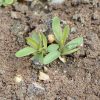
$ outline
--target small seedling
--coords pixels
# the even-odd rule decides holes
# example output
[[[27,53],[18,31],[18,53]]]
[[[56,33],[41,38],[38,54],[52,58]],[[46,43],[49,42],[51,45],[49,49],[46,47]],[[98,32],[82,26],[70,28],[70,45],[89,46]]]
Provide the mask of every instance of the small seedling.
[[[32,54],[33,55],[32,60],[34,60],[34,59],[40,62],[41,63],[43,63],[43,58],[45,54],[46,56],[47,48],[47,40],[44,34],[40,33],[39,34],[35,33],[33,33],[31,37],[27,37],[26,40],[26,41],[28,45],[28,46],[22,49],[17,52],[16,51],[16,55],[15,53],[16,57],[22,57]]]
[[[34,33],[33,32],[32,37],[28,37],[27,36],[26,41],[29,46],[26,47],[22,49],[17,52],[16,52],[15,56],[18,57],[23,57],[29,55],[33,54],[31,55],[33,55],[32,60],[36,60],[43,64],[48,64],[55,60],[56,59],[60,56],[60,52],[58,50],[57,52],[58,46],[55,48],[51,48],[56,46],[56,44],[52,44],[47,47],[47,40],[44,34],[40,33],[42,34],[38,34]]]
[[[65,26],[63,30],[62,29],[60,25],[60,19],[58,17],[54,17],[52,21],[52,27],[54,34],[54,38],[56,39],[54,39],[56,43],[55,44],[51,43],[52,44],[47,47],[47,51],[49,52],[44,58],[44,64],[46,64],[50,63],[61,56],[66,55],[72,54],[73,53],[79,50],[79,48],[83,43],[83,37],[80,37],[76,38],[69,42],[67,41],[69,33],[70,33],[70,29],[69,26]]]
[[[6,6],[12,4],[15,0],[0,0],[0,6],[3,6],[1,5]]]
[[[66,55],[71,54],[79,50],[79,48],[83,43],[83,37],[80,37],[76,38],[69,42],[68,42],[67,38],[68,40],[68,36],[70,32],[70,29],[68,25],[64,27],[63,31],[60,24],[60,19],[58,17],[54,17],[52,21],[52,27],[55,38],[55,40],[57,44],[54,46],[53,44],[53,48],[57,48],[58,46],[58,49],[61,55]]]
[[[32,60],[36,60],[43,64],[48,64],[50,63],[61,56],[64,55],[72,54],[72,53],[76,52],[83,43],[83,37],[80,37],[76,38],[69,42],[67,41],[68,37],[68,36],[70,32],[69,26],[65,26],[63,30],[62,29],[60,25],[60,19],[58,17],[54,17],[52,21],[52,28],[54,33],[55,43],[52,43],[47,46],[47,40],[44,34],[40,33],[42,34],[33,33],[31,37],[26,38],[26,43],[27,41],[28,46],[22,49],[17,52],[16,51],[16,55],[15,53],[16,57],[21,57],[29,55],[33,54],[31,55],[33,55]]]

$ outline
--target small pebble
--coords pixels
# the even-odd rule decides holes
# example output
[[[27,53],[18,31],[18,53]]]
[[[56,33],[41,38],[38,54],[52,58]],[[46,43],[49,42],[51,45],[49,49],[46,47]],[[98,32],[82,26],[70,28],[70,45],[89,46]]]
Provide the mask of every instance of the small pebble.
[[[63,61],[61,62],[66,63],[66,58],[64,57],[59,56],[61,57],[59,57],[60,61]]]
[[[77,21],[80,17],[80,15],[78,14],[74,14],[72,18],[72,19]]]
[[[19,12],[17,12],[11,11],[11,18],[16,19],[22,18],[21,17],[20,15]]]
[[[78,6],[81,2],[81,0],[72,0],[72,4],[71,2],[72,6]]]
[[[39,74],[39,80],[46,81],[50,81],[50,79],[49,75],[46,74],[40,71]]]
[[[72,27],[71,29],[71,33],[76,33],[77,29],[76,27]]]
[[[68,95],[67,100],[77,100],[73,98],[69,96]]]
[[[28,91],[27,89],[28,95],[32,96],[32,94],[33,96],[35,92],[36,95],[43,95],[45,91],[45,89],[42,85],[41,87],[41,84],[34,82],[33,83],[28,85]]]
[[[82,0],[82,3],[85,4],[89,4],[90,2],[90,0]]]
[[[85,22],[84,18],[80,16],[79,20],[83,25]]]
[[[85,23],[85,21],[83,17],[81,16],[83,15],[78,14],[74,14],[76,15],[73,15],[72,19],[77,21],[83,24]]]
[[[53,43],[55,40],[54,35],[53,34],[49,34],[48,37],[48,39],[49,43]]]
[[[37,60],[33,60],[32,63],[32,67],[36,70],[41,70],[43,68],[43,64],[42,64],[38,61]]]
[[[23,79],[21,75],[16,75],[15,78],[15,82],[20,83]]]
[[[45,65],[43,68],[44,72],[47,72],[48,70],[48,69]]]
[[[38,60],[34,60],[33,59],[32,64],[36,65],[40,65],[40,66],[44,64],[41,64]]]
[[[22,13],[26,13],[28,10],[28,6],[21,4],[20,4],[16,2],[14,5],[16,11],[18,11]]]
[[[66,0],[47,0],[50,1],[51,4],[61,4]]]
[[[96,11],[95,11],[92,16],[93,21],[94,20],[98,20],[99,18],[98,12]]]

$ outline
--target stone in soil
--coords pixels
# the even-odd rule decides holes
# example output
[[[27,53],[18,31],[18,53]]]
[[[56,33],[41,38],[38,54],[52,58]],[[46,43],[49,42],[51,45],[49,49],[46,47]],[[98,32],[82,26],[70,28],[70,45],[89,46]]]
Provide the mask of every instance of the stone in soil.
[[[16,20],[13,22],[12,28],[11,26],[11,31],[16,37],[16,41],[17,39],[18,44],[22,46],[24,43],[25,45],[24,33],[27,31],[26,26],[27,25],[22,24],[20,21]]]
[[[37,60],[33,60],[32,63],[32,67],[37,70],[39,70],[43,68],[43,64],[41,63]]]
[[[80,15],[78,14],[74,14],[72,17],[72,19],[77,21],[80,17]]]
[[[19,3],[15,3],[14,6],[16,11],[18,11],[24,14],[25,13],[28,11],[28,6],[25,5],[20,3],[19,5]]]
[[[30,96],[35,94],[36,95],[43,95],[45,91],[45,88],[38,83],[34,82],[33,83],[28,85],[28,90],[27,91],[29,96],[30,94]]]
[[[92,16],[92,20],[98,20],[100,18],[98,12],[99,11],[95,11]]]
[[[79,6],[77,5],[81,4],[81,0],[72,0],[71,4],[73,5],[71,6]]]
[[[72,6],[77,6],[81,4],[89,4],[90,2],[90,0],[72,0]]]
[[[21,14],[19,12],[11,11],[11,18],[16,19],[20,19],[21,18]]]
[[[92,58],[96,58],[100,53],[100,41],[96,33],[94,33],[90,32],[92,33],[87,33],[86,37],[87,35],[86,39],[87,37],[87,39],[85,43],[88,49],[87,49],[86,53],[88,57]]]
[[[66,0],[51,0],[51,4],[61,4]],[[50,0],[48,0],[48,1],[49,1]]]
[[[85,4],[89,4],[90,2],[90,0],[82,0],[82,3]]]
[[[72,17],[72,19],[81,23],[81,24],[85,24],[85,21],[82,15],[80,14],[74,14]]]
[[[77,32],[77,28],[76,27],[72,27],[71,29],[71,33],[76,33]]]
[[[68,95],[67,100],[77,100],[75,98],[69,96]]]
[[[48,75],[45,73],[41,71],[39,73],[39,80],[46,81],[50,81],[49,75]]]

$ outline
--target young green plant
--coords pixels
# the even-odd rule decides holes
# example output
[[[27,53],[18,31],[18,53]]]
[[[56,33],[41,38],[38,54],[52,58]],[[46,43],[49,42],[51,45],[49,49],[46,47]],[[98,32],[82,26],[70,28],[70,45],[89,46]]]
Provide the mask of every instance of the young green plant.
[[[18,57],[23,57],[29,55],[33,55],[32,60],[36,60],[41,63],[44,64],[48,64],[55,60],[56,59],[60,56],[60,52],[58,50],[57,52],[58,46],[55,48],[51,48],[54,46],[55,47],[56,44],[52,44],[47,47],[47,40],[44,34],[40,33],[42,34],[33,33],[31,37],[26,38],[26,43],[27,41],[28,46],[16,52],[15,56]]]
[[[17,52],[16,51],[16,55],[15,53],[16,57],[23,57],[29,55],[33,55],[32,60],[34,60],[34,59],[40,62],[41,63],[43,63],[43,58],[45,54],[46,56],[47,50],[47,40],[44,34],[40,33],[39,34],[35,33],[33,33],[31,37],[27,37],[26,40],[26,41],[28,45],[28,46],[22,49]]]
[[[68,25],[63,28],[65,29],[62,29],[60,23],[60,19],[58,17],[54,17],[52,21],[52,27],[55,39],[56,43],[55,47],[53,46],[55,49],[58,45],[59,48],[58,49],[61,55],[66,55],[71,54],[79,50],[79,48],[83,43],[83,37],[80,37],[76,38],[69,42],[67,41],[69,33],[70,33],[70,29]]]
[[[33,55],[33,60],[36,60],[43,64],[48,64],[55,60],[56,59],[63,55],[66,55],[76,52],[83,43],[83,37],[80,37],[76,38],[69,42],[67,42],[68,36],[70,32],[69,26],[65,26],[63,30],[62,29],[60,25],[60,19],[58,17],[54,17],[52,21],[52,28],[54,33],[55,43],[52,43],[47,46],[47,40],[44,34],[40,33],[42,34],[33,33],[31,37],[26,38],[26,43],[27,41],[28,46],[22,49],[17,52],[16,51],[16,55],[15,53],[16,57],[23,57],[29,55]]]
[[[69,42],[67,42],[68,36],[70,32],[70,30],[69,26],[65,26],[63,30],[62,29],[60,23],[60,19],[58,17],[54,17],[52,21],[52,27],[54,34],[55,42],[57,42],[53,44],[53,43],[47,47],[47,51],[49,52],[44,58],[44,64],[46,64],[50,63],[61,56],[66,55],[72,54],[73,53],[79,50],[79,48],[83,43],[83,37],[80,37],[76,38]]]
[[[9,5],[13,3],[14,3],[15,0],[0,0],[0,6],[3,6],[1,5],[5,6]]]

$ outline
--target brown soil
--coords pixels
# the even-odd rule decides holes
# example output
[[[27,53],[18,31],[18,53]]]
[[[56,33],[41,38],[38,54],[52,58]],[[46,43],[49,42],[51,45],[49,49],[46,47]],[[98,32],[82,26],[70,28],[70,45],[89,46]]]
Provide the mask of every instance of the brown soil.
[[[94,0],[89,3],[85,4],[86,3],[76,3],[71,1],[76,1],[74,0],[65,0],[67,1],[63,4],[58,6],[59,5],[49,5],[46,3],[37,2],[35,5],[34,1],[30,5],[29,3],[21,4],[16,3],[11,6],[3,8],[0,8],[0,100],[100,100],[100,1],[98,0]],[[47,66],[48,70],[47,74],[49,75],[51,80],[48,82],[49,81],[44,82],[39,80],[38,77],[38,71],[32,68],[31,62],[28,57],[22,58],[16,58],[15,56],[15,52],[21,48],[25,46],[25,37],[29,35],[29,32],[32,32],[33,30],[37,31],[41,31],[45,33],[50,33],[50,22],[51,18],[56,15],[58,15],[61,19],[65,21],[72,27],[76,28],[76,31],[72,32],[69,39],[82,35],[84,38],[84,45],[81,50],[73,55],[68,56],[67,58],[67,62],[65,64],[61,63],[58,59],[51,64]],[[22,80],[24,80],[19,83],[18,84],[15,80],[16,75],[22,75]],[[34,83],[35,83],[41,86],[41,88],[35,87]],[[36,67],[38,66],[34,65],[32,66]]]

